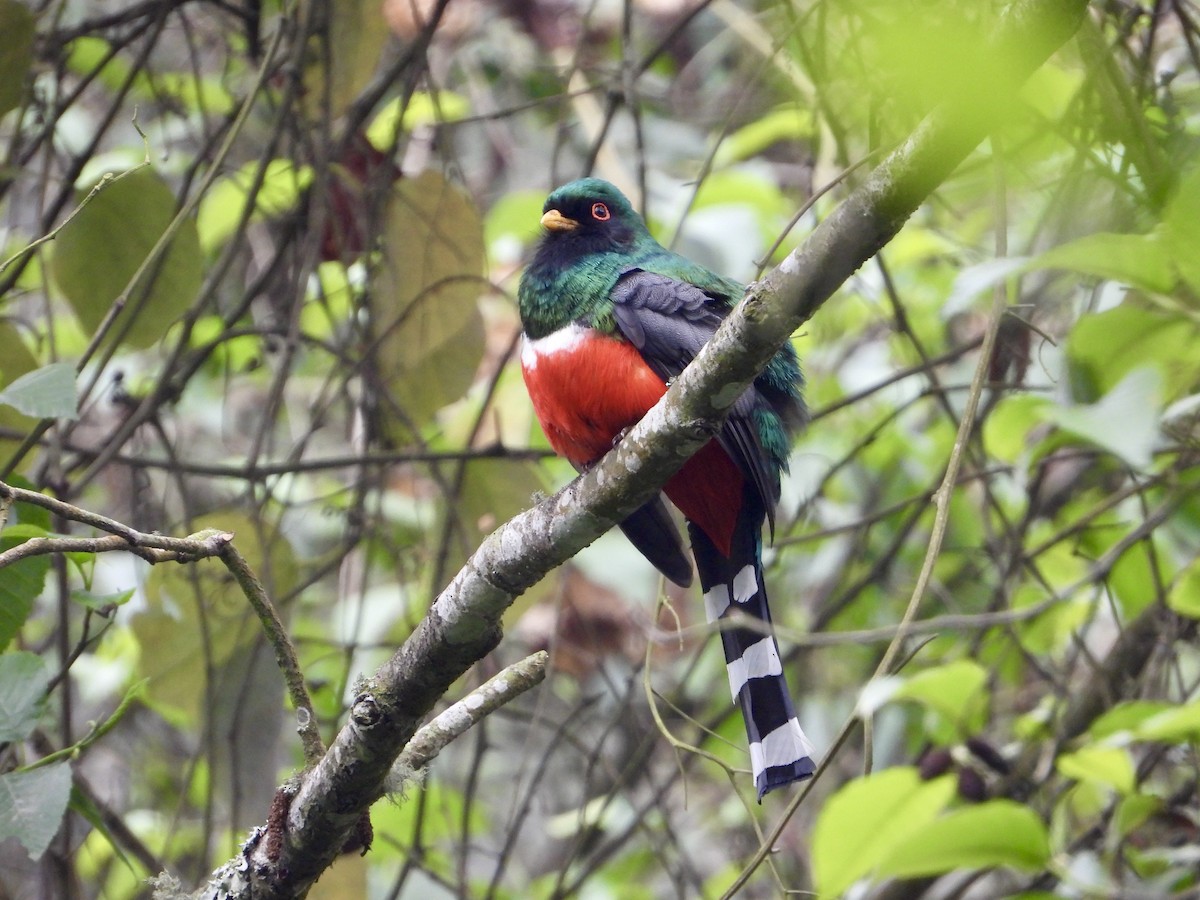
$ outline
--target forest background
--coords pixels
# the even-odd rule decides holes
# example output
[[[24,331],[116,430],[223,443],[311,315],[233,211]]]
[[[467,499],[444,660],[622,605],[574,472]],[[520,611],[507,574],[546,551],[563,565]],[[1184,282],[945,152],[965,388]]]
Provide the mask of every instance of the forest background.
[[[1128,2],[946,0],[302,1],[0,2],[0,897],[298,896],[347,897],[770,897],[813,890],[823,896],[1197,896],[1200,532],[1200,263],[1200,8],[1188,0]],[[658,422],[631,436],[621,458],[548,500],[576,474],[549,453],[520,380],[515,287],[549,188],[589,172],[624,188],[664,244],[754,287],[766,315],[746,319],[674,401],[698,410],[719,384],[744,382],[788,331],[804,363],[812,422],[795,446],[767,569],[786,669],[823,766],[813,781],[756,805],[719,651],[696,594],[664,585],[618,533],[590,542],[662,474],[662,444],[689,440]]]

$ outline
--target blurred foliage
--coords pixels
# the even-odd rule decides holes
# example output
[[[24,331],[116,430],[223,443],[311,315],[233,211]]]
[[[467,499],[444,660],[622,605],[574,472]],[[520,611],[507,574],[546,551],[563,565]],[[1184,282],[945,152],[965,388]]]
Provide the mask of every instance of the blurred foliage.
[[[767,864],[742,872],[786,805],[777,794],[753,805],[741,732],[697,597],[664,587],[620,535],[608,535],[513,606],[506,639],[446,703],[533,648],[552,647],[555,670],[541,688],[489,718],[441,754],[424,783],[375,806],[373,852],[337,862],[314,897],[704,897],[886,891],[997,896],[1191,896],[1197,889],[1200,564],[1200,165],[1200,6],[1094,2],[1079,32],[1014,95],[988,97],[974,109],[991,134],[884,250],[793,338],[804,362],[812,423],[795,448],[767,576],[800,717],[830,766],[780,828]],[[326,738],[341,725],[357,679],[389,656],[485,534],[575,473],[549,456],[520,381],[514,291],[548,189],[590,171],[625,189],[664,243],[744,281],[781,259],[940,101],[1014,62],[986,52],[1003,5],[991,0],[626,0],[165,3],[0,2],[0,462],[6,482],[36,488],[149,533],[228,529],[288,623]],[[216,563],[153,568],[137,558],[81,551],[4,562],[0,593],[0,895],[148,897],[146,878],[164,869],[198,884],[266,814],[273,788],[303,764],[273,660],[235,585]],[[894,671],[878,673],[928,549],[935,497],[953,447],[973,371],[989,376],[951,501],[947,537]],[[6,510],[0,552],[92,529],[16,503]],[[978,359],[995,297],[1005,306],[993,357]],[[707,755],[675,749],[653,724],[650,703],[676,737]]]

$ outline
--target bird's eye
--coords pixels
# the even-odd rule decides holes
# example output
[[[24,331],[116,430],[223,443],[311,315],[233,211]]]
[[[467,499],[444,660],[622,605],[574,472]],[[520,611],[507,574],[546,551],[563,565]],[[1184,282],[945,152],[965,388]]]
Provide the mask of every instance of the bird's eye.
[[[593,218],[598,221],[605,221],[609,220],[611,215],[607,205],[601,202],[593,203],[591,211]]]

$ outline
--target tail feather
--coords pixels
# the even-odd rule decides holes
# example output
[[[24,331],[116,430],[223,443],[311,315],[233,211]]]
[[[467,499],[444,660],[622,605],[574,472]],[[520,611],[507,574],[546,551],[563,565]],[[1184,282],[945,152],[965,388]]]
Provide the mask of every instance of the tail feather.
[[[724,626],[721,633],[732,696],[741,708],[749,740],[752,769],[759,800],[769,791],[809,777],[815,772],[812,747],[799,725],[783,671],[777,644],[771,632],[771,621],[761,566],[761,521],[745,512],[736,530],[730,556],[723,556],[703,531],[689,521],[689,530],[710,623],[745,615],[751,620],[750,627]]]
[[[692,565],[686,554],[677,527],[660,495],[637,510],[622,522],[619,526],[630,541],[658,570],[673,582],[686,588],[692,584]]]

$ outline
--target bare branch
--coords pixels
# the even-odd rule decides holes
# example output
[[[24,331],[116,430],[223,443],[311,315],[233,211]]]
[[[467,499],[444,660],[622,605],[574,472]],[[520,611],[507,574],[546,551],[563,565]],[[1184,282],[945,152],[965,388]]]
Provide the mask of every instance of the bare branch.
[[[88,538],[63,536],[33,537],[0,554],[0,569],[28,557],[69,552],[98,553],[120,551],[132,553],[153,564],[168,562],[193,562],[218,556],[236,580],[257,615],[272,646],[297,714],[299,732],[309,764],[320,758],[325,749],[316,724],[316,718],[294,647],[280,618],[262,584],[233,544],[234,533],[210,529],[182,538],[140,532],[120,522],[45,495],[0,482],[0,508],[6,511],[11,502],[22,502],[44,508],[64,519],[110,532],[109,536]]]
[[[550,655],[545,651],[539,651],[507,667],[484,684],[445,710],[418,731],[397,759],[393,770],[402,778],[409,778],[425,767],[450,743],[488,715],[543,681]]]

